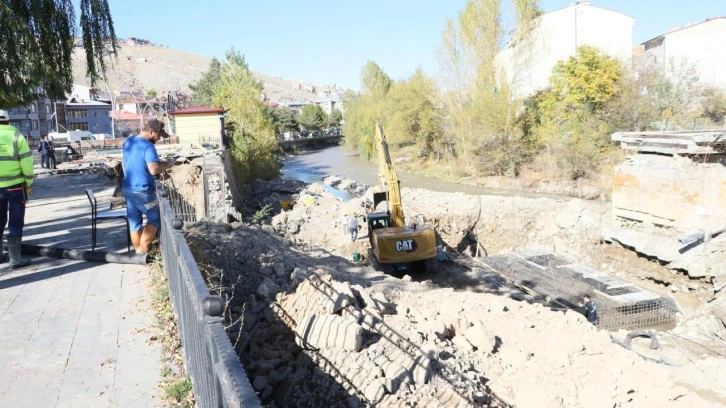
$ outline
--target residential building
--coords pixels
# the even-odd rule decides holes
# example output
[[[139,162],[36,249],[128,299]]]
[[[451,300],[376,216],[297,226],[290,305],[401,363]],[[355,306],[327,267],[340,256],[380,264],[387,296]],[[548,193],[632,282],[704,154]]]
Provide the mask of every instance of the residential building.
[[[311,104],[312,103],[306,100],[293,100],[291,101],[280,101],[279,103],[282,105],[286,106],[292,110],[293,114],[297,115],[302,113],[302,109],[307,105]]]
[[[34,144],[38,142],[42,136],[46,136],[49,132],[53,131],[52,110],[52,103],[43,90],[38,89],[36,101],[26,106],[8,108],[8,112],[10,117],[10,124],[17,128],[30,142]]]
[[[647,41],[642,44],[647,62],[660,68],[667,78],[675,79],[684,70],[693,69],[698,76],[701,83],[709,84],[726,89],[726,17],[717,17],[708,19],[699,23],[672,30],[664,34]]]
[[[224,109],[220,108],[197,106],[192,106],[168,112],[171,123],[170,129],[176,138],[178,143],[183,143],[197,145],[202,145],[207,144],[219,147],[225,145],[224,140]]]
[[[505,71],[514,95],[518,97],[528,97],[548,86],[552,70],[558,61],[564,61],[576,54],[578,48],[585,45],[591,46],[627,64],[632,58],[632,30],[635,19],[618,12],[594,6],[588,1],[580,0],[570,6],[544,14],[534,20],[531,39],[525,42],[513,44],[498,55],[496,59]]]
[[[100,100],[95,89],[89,87],[78,85],[74,85],[72,92],[65,103],[56,103],[56,114],[58,132],[64,132],[76,130],[88,131],[95,134],[98,133],[111,134],[111,119],[109,115],[111,108],[111,104]]]
[[[334,108],[342,112],[344,110],[340,95],[336,94],[329,94],[329,95],[322,97],[315,102],[317,105],[321,106],[324,111],[329,115]]]
[[[142,127],[142,121],[140,116],[136,114],[123,111],[111,111],[109,114],[113,120],[115,128],[115,138],[126,137],[130,135],[139,133]]]

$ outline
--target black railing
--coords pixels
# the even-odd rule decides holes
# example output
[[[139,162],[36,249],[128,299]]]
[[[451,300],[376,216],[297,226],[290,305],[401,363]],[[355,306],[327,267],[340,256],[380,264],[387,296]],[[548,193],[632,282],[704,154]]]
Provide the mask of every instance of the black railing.
[[[168,199],[168,192],[159,185],[159,200],[162,222],[160,237],[165,271],[168,279],[170,296],[177,320],[182,343],[186,371],[191,379],[197,407],[262,407],[233,348],[225,329],[223,320],[224,302],[221,297],[210,294],[181,230],[183,223],[175,214]]]

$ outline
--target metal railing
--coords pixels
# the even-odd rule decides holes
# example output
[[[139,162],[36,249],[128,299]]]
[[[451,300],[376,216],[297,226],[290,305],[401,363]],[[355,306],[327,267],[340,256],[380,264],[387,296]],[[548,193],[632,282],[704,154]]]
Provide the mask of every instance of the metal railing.
[[[170,297],[175,313],[181,337],[186,371],[191,379],[197,407],[212,407],[262,407],[248,379],[225,330],[223,318],[224,302],[221,297],[210,294],[181,230],[183,223],[175,214],[168,199],[168,192],[159,185],[159,201],[162,223],[160,234],[161,245],[164,261],[164,267],[168,280]]]

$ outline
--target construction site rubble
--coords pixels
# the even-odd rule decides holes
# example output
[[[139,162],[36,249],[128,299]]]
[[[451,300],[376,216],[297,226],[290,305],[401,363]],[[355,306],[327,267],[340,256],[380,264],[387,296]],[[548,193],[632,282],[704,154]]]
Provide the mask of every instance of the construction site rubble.
[[[579,312],[548,307],[530,296],[511,296],[512,290],[485,290],[457,274],[461,267],[444,261],[438,274],[394,277],[368,265],[365,214],[370,189],[351,181],[328,177],[325,182],[306,185],[288,181],[257,182],[245,202],[250,211],[248,220],[230,223],[199,222],[185,226],[185,235],[212,292],[225,297],[228,332],[256,391],[265,406],[361,406],[398,407],[420,406],[567,407],[711,407],[726,404],[726,389],[719,379],[726,370],[725,295],[708,280],[691,280],[618,245],[600,242],[601,225],[610,219],[609,207],[601,202],[573,199],[476,196],[437,193],[419,189],[403,189],[408,217],[425,219],[439,231],[443,253],[488,256],[518,253],[534,248],[569,256],[665,296],[673,284],[687,289],[671,295],[683,310],[674,327],[658,330],[659,349],[651,349],[649,339],[633,338],[630,350],[620,345],[629,332],[609,332],[592,325]],[[352,242],[343,230],[342,216],[360,217],[358,239]],[[290,199],[295,203],[284,210],[281,205],[266,217],[253,212]],[[344,188],[353,197],[345,202],[329,188]]]

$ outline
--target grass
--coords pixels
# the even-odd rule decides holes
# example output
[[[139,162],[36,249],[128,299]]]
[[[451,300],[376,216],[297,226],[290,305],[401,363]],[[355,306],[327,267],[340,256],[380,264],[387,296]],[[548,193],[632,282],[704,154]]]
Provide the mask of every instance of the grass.
[[[181,339],[178,329],[174,312],[169,296],[169,286],[160,256],[156,256],[150,267],[152,278],[152,300],[157,320],[157,325],[160,330],[159,340],[162,345],[162,362],[161,375],[165,381],[161,386],[163,393],[162,398],[167,407],[186,408],[195,407],[195,402],[191,380],[184,372]]]
[[[165,386],[165,400],[173,404],[170,406],[185,408],[189,408],[194,407],[194,400],[192,392],[192,384],[190,379],[186,376],[172,381],[167,382]]]

